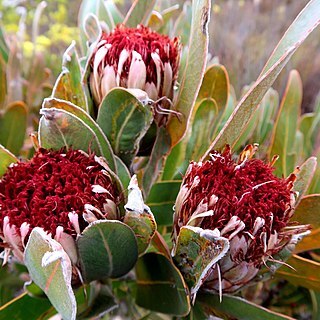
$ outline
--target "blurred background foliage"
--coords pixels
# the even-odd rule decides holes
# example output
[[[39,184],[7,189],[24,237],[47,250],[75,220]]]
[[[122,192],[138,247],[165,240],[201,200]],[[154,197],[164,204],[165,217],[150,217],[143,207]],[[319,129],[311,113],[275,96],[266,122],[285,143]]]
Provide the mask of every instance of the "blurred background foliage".
[[[296,16],[309,0],[284,0],[275,2],[258,0],[214,0],[212,8],[212,17],[210,27],[211,34],[209,52],[223,65],[227,68],[231,82],[238,97],[243,87],[258,77],[259,73],[273,49],[285,31]],[[50,71],[49,83],[53,84],[61,69],[61,56],[72,40],[79,41],[79,31],[77,27],[78,10],[82,1],[76,0],[65,0],[47,1],[40,17],[37,36],[33,39],[34,18],[37,6],[43,1],[37,0],[1,0],[0,5],[0,15],[6,38],[9,43],[20,37],[22,44],[23,55],[25,59],[24,68],[28,68],[35,49],[39,52],[44,53],[44,64]],[[318,40],[320,36],[320,30],[316,30],[306,41],[303,46],[293,57],[274,85],[276,90],[284,91],[286,80],[290,69],[297,69],[301,76],[303,84],[303,96],[302,107],[303,111],[312,111],[316,96],[320,88],[320,49]],[[122,13],[126,13],[132,1],[124,0],[115,1]],[[164,0],[160,3],[165,8],[168,1]],[[182,5],[187,1],[176,1]]]

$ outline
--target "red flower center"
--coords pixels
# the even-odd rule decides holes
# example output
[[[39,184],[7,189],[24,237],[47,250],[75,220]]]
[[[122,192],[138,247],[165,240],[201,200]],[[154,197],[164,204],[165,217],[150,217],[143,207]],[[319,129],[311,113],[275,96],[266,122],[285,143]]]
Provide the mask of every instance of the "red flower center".
[[[273,167],[258,159],[248,159],[242,163],[237,163],[233,160],[229,148],[222,154],[216,153],[212,155],[212,159],[203,163],[191,163],[189,170],[184,178],[183,185],[189,190],[187,198],[182,204],[179,215],[180,225],[186,225],[200,203],[207,204],[207,210],[213,210],[214,215],[205,217],[199,226],[204,229],[213,229],[217,228],[221,231],[230,220],[234,216],[238,217],[245,225],[246,227],[240,232],[247,237],[253,234],[254,226],[257,217],[264,219],[265,223],[259,230],[256,235],[252,245],[247,254],[247,258],[254,260],[259,258],[263,253],[263,239],[259,236],[263,231],[267,234],[267,240],[274,231],[278,233],[286,226],[290,218],[291,205],[290,205],[292,193],[291,188],[286,179],[281,179],[273,175]],[[217,201],[211,201],[216,196]]]
[[[78,214],[80,230],[84,229],[88,224],[82,217],[85,204],[90,204],[103,212],[106,199],[119,203],[119,194],[109,175],[103,172],[103,167],[96,162],[92,154],[88,156],[79,151],[70,150],[65,153],[58,151],[48,151],[41,148],[29,162],[20,162],[12,166],[2,178],[0,182],[0,223],[2,227],[4,217],[9,217],[10,225],[14,225],[19,228],[24,221],[30,224],[30,229],[37,226],[55,235],[57,226],[62,226],[65,232],[75,236],[76,232],[68,217],[68,213],[72,212]],[[93,192],[93,185],[98,185],[106,189],[109,193],[101,193]]]

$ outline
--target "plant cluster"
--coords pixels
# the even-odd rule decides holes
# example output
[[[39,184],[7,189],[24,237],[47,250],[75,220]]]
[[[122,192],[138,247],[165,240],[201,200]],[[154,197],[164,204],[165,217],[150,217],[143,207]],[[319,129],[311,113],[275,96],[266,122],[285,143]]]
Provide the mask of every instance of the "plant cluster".
[[[257,80],[245,89],[241,99],[236,98],[225,67],[208,58],[209,27],[211,0],[195,0],[182,6],[166,2],[135,0],[124,17],[112,1],[83,0],[79,12],[79,30],[82,54],[73,41],[62,56],[62,69],[48,97],[43,100],[39,119],[35,115],[31,139],[25,139],[29,119],[23,96],[14,90],[13,75],[20,77],[19,66],[10,60],[18,57],[0,33],[0,70],[3,110],[0,120],[0,235],[4,268],[0,270],[0,277],[12,283],[0,283],[7,291],[1,296],[0,319],[9,319],[14,313],[17,319],[48,319],[58,313],[62,319],[110,319],[118,317],[125,319],[292,319],[297,315],[319,318],[319,244],[320,172],[316,156],[319,152],[320,104],[318,100],[313,113],[301,114],[302,84],[298,71],[291,70],[282,100],[271,86],[298,47],[320,23],[320,0],[311,0],[293,22],[271,55]],[[23,293],[9,301],[22,285],[25,281]],[[27,97],[34,98],[34,91],[26,90]]]

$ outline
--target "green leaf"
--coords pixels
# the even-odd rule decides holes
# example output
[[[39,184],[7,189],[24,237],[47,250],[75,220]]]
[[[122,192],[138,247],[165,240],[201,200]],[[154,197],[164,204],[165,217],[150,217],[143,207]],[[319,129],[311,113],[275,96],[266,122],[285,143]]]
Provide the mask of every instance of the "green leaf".
[[[24,284],[24,288],[25,290],[28,294],[29,295],[34,298],[47,298],[43,290],[37,285],[32,281],[30,281],[25,283]]]
[[[15,163],[19,161],[11,152],[1,145],[0,146],[0,177],[4,176],[3,175],[7,170],[10,164]]]
[[[189,162],[185,155],[186,153],[186,149],[188,145],[189,135],[190,137],[191,132],[188,132],[185,137],[174,146],[170,152],[166,160],[161,178],[161,180],[181,180],[182,175],[184,174]],[[189,131],[193,130],[190,127]]]
[[[26,132],[27,124],[27,107],[24,103],[19,101],[20,102],[14,102],[9,105],[4,113],[0,117],[0,143],[12,152],[17,155],[18,155],[23,145]]]
[[[181,175],[185,173],[190,161],[199,161],[200,158],[209,146],[212,140],[221,116],[219,108],[217,105],[216,101],[211,98],[205,98],[198,103],[193,110],[193,114],[190,120],[190,125],[186,134],[182,140],[176,145],[172,149],[166,161],[162,176],[162,180],[181,179]]]
[[[270,135],[274,126],[275,117],[279,106],[279,96],[278,92],[271,88],[267,92],[262,100],[258,110],[254,113],[258,115],[258,119],[256,127],[252,139],[251,138],[252,143],[258,142],[260,146],[259,149],[259,154],[263,153],[264,155],[266,152],[266,143],[269,142]]]
[[[242,131],[240,136],[233,148],[234,151],[242,150],[249,142],[251,140],[253,140],[252,137],[256,128],[258,121],[259,113],[261,112],[255,112],[250,120],[246,126],[245,126],[243,131]]]
[[[298,122],[301,111],[302,93],[302,82],[299,73],[294,70],[290,72],[286,89],[282,99],[277,118],[273,131],[270,147],[268,154],[270,159],[275,155],[279,155],[279,159],[275,164],[275,174],[279,176],[284,175],[286,178],[293,171],[296,164],[296,153],[293,147],[295,142],[295,137],[298,126]]]
[[[87,296],[85,300],[89,303],[81,313],[77,315],[77,320],[85,319],[98,318],[102,317],[105,314],[113,310],[118,307],[117,303],[116,303],[114,298],[111,293],[111,291],[106,285],[102,285],[95,282],[90,288],[88,298]]]
[[[125,206],[126,212],[123,222],[129,226],[133,230],[135,234],[138,246],[138,251],[140,255],[145,252],[149,245],[156,231],[157,227],[156,222],[152,213],[149,207],[145,205],[143,200],[142,193],[139,187],[136,175],[135,174],[132,178],[128,187],[128,200]]]
[[[227,143],[233,147],[241,135],[241,133],[246,127],[251,118],[264,95],[271,86],[284,66],[292,55],[288,54],[282,57],[267,74],[257,80],[256,82],[240,101],[229,118],[226,123],[210,146],[207,150],[202,159],[206,158],[213,149],[222,149]],[[292,54],[295,48],[292,48],[290,52]]]
[[[184,1],[182,5],[179,6],[183,8],[182,9],[179,14],[174,21],[174,25],[171,31],[169,27],[168,33],[170,33],[175,36],[177,36],[181,38],[181,42],[183,46],[187,46],[190,38],[191,31],[191,27],[190,20],[191,22],[193,12],[192,7],[191,1]],[[179,74],[178,81],[180,84],[180,81],[182,77],[181,72]],[[186,51],[183,47],[182,51],[184,56],[184,52],[188,51],[188,47]],[[181,61],[183,66],[185,66],[185,62]],[[184,60],[183,56],[181,60]]]
[[[207,69],[205,73],[197,99],[200,101],[207,98],[211,98],[215,100],[220,110],[223,112],[227,104],[229,88],[229,79],[228,74],[226,69],[223,65],[215,64]]]
[[[6,73],[7,79],[7,98],[5,102],[10,103],[18,101],[23,101],[23,80],[21,72],[22,70],[22,54],[20,45],[16,42],[12,41],[10,45],[10,50],[9,59],[6,67],[7,67]],[[19,29],[23,32],[23,23],[20,23]]]
[[[44,99],[43,107],[39,112],[44,116],[40,119],[39,128],[39,139],[41,147],[48,148],[59,149],[65,146],[68,147],[72,146],[75,149],[80,149],[86,151],[90,150],[95,151],[97,155],[103,156],[106,160],[111,170],[115,172],[116,168],[112,150],[110,144],[101,129],[87,113],[82,109],[67,101],[52,98]]]
[[[48,315],[49,311],[53,309],[49,300],[45,299],[33,298],[29,296],[26,291],[18,296],[13,300],[0,307],[0,320],[16,319],[19,320],[28,320],[32,319],[35,320],[39,320],[44,319],[44,317]]]
[[[269,320],[295,320],[292,318],[267,309],[261,306],[257,305],[242,298],[235,296],[228,295],[224,295],[221,303],[219,296],[215,294],[207,294],[203,293],[198,295],[198,300],[208,312],[214,313],[215,311],[219,311],[225,314],[231,318],[235,318],[238,320],[262,320],[260,319]]]
[[[308,193],[319,193],[320,195],[320,160],[319,163],[318,162],[317,167],[313,176],[313,178],[309,187]],[[319,150],[317,155],[317,159],[320,159],[320,150]]]
[[[24,100],[26,104],[30,110],[32,106],[38,112],[38,106],[41,102],[42,99],[45,94],[44,90],[46,85],[49,85],[45,83],[48,79],[48,72],[46,68],[46,64],[45,57],[46,59],[44,52],[35,51],[33,57],[31,58],[31,62],[29,67],[29,72],[24,80],[27,84],[26,88],[23,88],[24,92]],[[41,5],[41,2],[38,6],[38,9]],[[22,71],[24,66],[21,66]]]
[[[109,9],[109,6],[106,6],[104,0],[83,0],[79,10],[79,14],[78,23],[80,31],[80,36],[82,47],[85,51],[86,46],[86,42],[88,38],[91,43],[99,39],[101,35],[101,29],[98,24],[96,24],[92,15],[97,16],[98,20],[103,21],[110,30],[115,27],[115,23],[113,19],[112,15]]]
[[[6,64],[4,61],[3,57],[0,56],[0,110],[4,108],[5,106],[7,91],[7,81],[6,68]]]
[[[207,0],[194,0],[192,7],[192,14],[191,29],[189,41],[189,48],[186,63],[184,70],[181,70],[182,76],[180,80],[180,88],[177,96],[175,109],[182,114],[182,118],[181,122],[175,117],[171,117],[168,122],[167,129],[170,135],[172,146],[176,144],[183,136],[187,128],[188,122],[201,85],[202,79],[204,75],[206,63],[206,59],[208,47],[208,27],[210,12],[211,1]]]
[[[110,15],[110,20],[113,20],[114,26],[123,23],[124,17],[117,6],[116,7],[115,1],[105,1],[104,3],[106,7],[109,17]]]
[[[314,320],[316,320],[320,318],[320,293],[312,290],[310,290],[310,293],[313,307],[312,318]]]
[[[52,98],[62,99],[70,102],[78,106],[83,109],[89,113],[89,102],[87,97],[84,92],[85,88],[82,82],[82,78],[81,69],[78,56],[76,49],[76,44],[74,40],[71,45],[68,47],[63,56],[63,63],[62,61],[63,70],[57,79],[52,93]]]
[[[157,132],[156,139],[148,162],[146,166],[143,170],[143,175],[142,184],[145,196],[148,197],[151,188],[157,179],[163,167],[164,163],[166,157],[170,151],[171,147],[171,140],[169,135],[167,131],[164,127],[158,127]]]
[[[138,24],[147,25],[153,9],[156,3],[156,0],[135,0],[132,5],[127,14],[123,22],[125,25],[131,28],[136,28]]]
[[[297,245],[295,249],[295,253],[297,253],[309,250],[320,249],[320,218],[319,214],[320,208],[320,195],[308,195],[303,197],[298,205],[295,210],[294,216],[292,218],[293,221],[297,221],[301,224],[310,224],[312,228],[311,233],[303,238]]]
[[[298,15],[296,18],[287,30],[282,38],[274,50],[265,66],[262,71],[260,77],[268,72],[272,67],[287,51],[291,46],[298,47],[320,23],[320,0],[311,0]]]
[[[129,170],[119,157],[115,156],[114,156],[116,163],[116,168],[117,174],[119,178],[123,187],[123,188],[127,188],[127,187],[129,184],[131,177]]]
[[[173,207],[175,203],[176,198],[180,189],[181,181],[161,181],[154,184],[151,189],[148,197],[146,201],[147,205],[149,206],[153,213],[158,224],[161,225],[171,226],[173,221]]]
[[[312,227],[312,229],[316,229],[320,228],[320,217],[319,213],[320,207],[320,194],[313,194],[315,195],[310,195],[304,196],[301,200],[299,204],[296,208],[292,220],[297,221],[301,224],[310,224]]]
[[[136,267],[137,284],[136,303],[142,307],[154,311],[179,316],[184,316],[188,314],[190,310],[190,302],[188,294],[188,290],[181,274],[171,261],[162,254],[154,253],[147,253],[138,260]]]
[[[304,158],[312,155],[314,144],[315,146],[315,137],[317,133],[317,128],[315,131],[314,129],[319,127],[320,113],[320,111],[317,116],[315,113],[307,113],[302,115],[300,119],[300,124],[299,129],[300,131],[303,135],[303,147],[304,151],[302,155]]]
[[[151,212],[135,213],[127,211],[123,222],[131,228],[134,232],[137,240],[139,256],[140,255],[145,252],[149,245],[153,237],[156,230],[156,222]]]
[[[119,88],[115,88],[108,93],[100,104],[97,120],[97,122],[108,138],[116,155],[117,155],[129,166],[138,151],[140,142],[150,126],[153,120],[153,115],[150,109],[142,104],[135,96],[125,89]]]
[[[200,101],[207,98],[212,99],[216,102],[217,106],[217,114],[214,120],[211,124],[212,138],[216,133],[217,127],[225,110],[227,106],[229,91],[230,87],[228,73],[224,66],[216,64],[214,64],[207,69],[205,73],[201,87],[199,92],[197,100]]]
[[[215,133],[215,129],[221,115],[219,108],[215,100],[210,99],[206,99],[201,101],[199,105],[195,109],[194,119],[192,121],[191,133],[189,138],[187,142],[187,145],[183,170],[180,169],[180,174],[184,173],[189,164],[190,160],[198,161],[202,155],[206,150],[210,144]]]
[[[297,206],[309,187],[314,174],[317,167],[317,158],[315,157],[311,157],[305,161],[300,167],[300,168],[299,172],[295,175],[297,175],[297,179],[294,184],[294,190],[298,192],[298,196],[296,200],[296,204],[295,205]]]
[[[52,304],[64,319],[75,319],[77,306],[74,294],[71,287],[72,267],[70,259],[59,243],[54,240],[40,228],[36,227],[31,232],[25,251],[25,263],[32,279],[46,294]]]
[[[229,240],[223,237],[218,237],[212,230],[204,230],[200,228],[187,226],[181,228],[178,236],[174,254],[174,260],[182,273],[186,282],[190,288],[191,298],[194,300],[198,291],[207,278],[210,274],[215,264],[226,254],[230,247]]]
[[[294,255],[294,256],[286,262],[294,269],[289,268],[285,266],[282,267],[275,273],[278,278],[284,279],[297,286],[300,286],[320,292],[320,263],[315,262],[311,260],[300,257],[301,256]]]
[[[266,92],[271,86],[283,68],[297,49],[306,38],[320,23],[320,0],[311,0],[291,25],[269,60],[266,66],[258,79],[252,87],[241,100],[235,109],[227,122],[206,152],[203,157],[204,160],[213,149],[221,149],[227,144],[234,145],[240,135],[242,128],[246,126],[250,119]]]
[[[24,284],[24,280],[23,279],[22,274],[28,270],[19,264],[13,264],[9,263],[11,264],[2,265],[0,269],[0,306],[3,306],[12,300],[17,296],[17,292],[20,292]],[[3,257],[0,261],[3,262]]]
[[[4,33],[2,26],[0,26],[0,55],[3,60],[3,61],[5,64],[8,63],[9,55],[9,49],[7,44],[6,41]]]
[[[122,222],[113,220],[98,220],[88,226],[77,240],[77,244],[79,252],[81,268],[85,282],[89,282],[95,280],[100,280],[106,278],[116,278],[122,276],[131,270],[137,260],[138,254],[138,249],[136,240],[132,230]]]

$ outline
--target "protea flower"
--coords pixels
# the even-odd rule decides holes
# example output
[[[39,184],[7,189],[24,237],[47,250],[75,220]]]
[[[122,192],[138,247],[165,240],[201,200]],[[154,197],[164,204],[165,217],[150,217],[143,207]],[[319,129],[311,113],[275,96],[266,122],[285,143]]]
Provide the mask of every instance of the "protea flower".
[[[266,163],[261,160],[251,158],[256,150],[256,146],[249,145],[240,155],[238,161],[233,160],[230,148],[226,147],[223,153],[213,152],[210,160],[198,163],[194,162],[190,164],[183,180],[182,185],[175,204],[174,225],[174,255],[176,252],[181,228],[189,228],[202,234],[209,239],[217,240],[215,248],[223,257],[213,264],[201,279],[202,288],[218,292],[232,293],[249,283],[257,274],[259,270],[268,260],[273,261],[273,257],[286,246],[297,243],[298,235],[307,231],[309,227],[297,225],[289,221],[294,212],[295,200],[295,193],[293,189],[293,184],[296,178],[294,173],[286,179],[273,176],[273,167],[275,157],[271,163]],[[184,262],[192,269],[192,262],[187,256],[177,258],[180,269],[185,270]]]
[[[92,154],[88,155],[81,151],[75,150],[63,151],[51,151],[43,149],[39,149],[30,161],[14,163],[0,180],[0,236],[3,241],[5,263],[11,251],[18,261],[23,262],[24,254],[24,249],[31,231],[34,227],[40,227],[62,245],[73,263],[77,263],[77,252],[74,241],[90,222],[100,219],[120,219],[118,205],[121,201],[122,197],[110,174],[109,168],[102,159]]]
[[[170,101],[173,97],[173,90],[178,75],[178,71],[180,50],[180,45],[177,38],[171,39],[165,35],[161,35],[140,24],[137,28],[129,28],[123,25],[119,25],[109,34],[103,33],[100,40],[97,45],[91,60],[92,73],[89,80],[92,93],[96,104],[99,105],[106,94],[114,87],[122,87],[137,90],[138,94],[144,100],[157,102],[154,105],[157,114],[168,113],[165,108],[170,108]],[[145,91],[145,95],[140,93]]]

